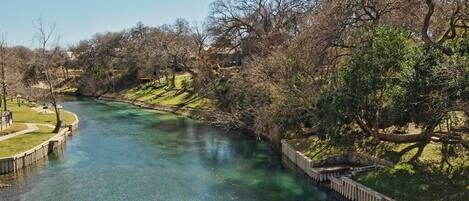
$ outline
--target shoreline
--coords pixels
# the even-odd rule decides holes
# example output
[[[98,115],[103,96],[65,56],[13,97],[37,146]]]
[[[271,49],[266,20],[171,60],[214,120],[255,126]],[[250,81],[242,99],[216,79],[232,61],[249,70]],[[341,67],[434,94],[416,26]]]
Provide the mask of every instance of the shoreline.
[[[175,114],[190,118],[195,120],[204,121],[208,118],[207,117],[211,114],[211,111],[207,110],[200,110],[196,109],[188,108],[173,106],[167,106],[156,104],[152,104],[141,101],[135,100],[131,100],[123,98],[117,96],[107,95],[103,95],[95,99],[98,99],[96,100],[112,101],[125,103],[133,105],[142,108],[146,109],[150,109]]]
[[[310,159],[300,152],[289,146],[286,140],[281,140],[281,144],[280,149],[277,150],[281,156],[283,165],[285,159],[292,164],[294,168],[284,164],[283,166],[287,169],[293,168],[297,171],[299,171],[310,180],[315,182],[310,184],[321,188],[326,188],[335,194],[346,200],[367,201],[379,200],[380,201],[394,201],[394,199],[390,198],[351,179],[350,177],[342,175],[336,171],[326,171],[316,168],[312,168],[314,162]],[[209,111],[204,111],[193,109],[173,107],[146,103],[142,101],[125,99],[120,97],[108,95],[104,95],[96,99],[100,100],[120,102],[125,103],[142,108],[165,112],[183,116],[206,123],[206,116],[209,115]],[[357,154],[352,154],[354,158],[370,157]],[[370,159],[367,160],[382,160],[375,158]]]
[[[47,140],[31,149],[9,157],[0,158],[0,175],[3,175],[16,172],[17,171],[34,164],[38,161],[48,157],[48,154],[54,151],[58,148],[63,146],[69,136],[73,134],[77,130],[79,126],[79,120],[77,115],[69,111],[63,110],[66,112],[71,114],[75,116],[75,121],[70,124],[66,127],[62,129],[56,134]]]

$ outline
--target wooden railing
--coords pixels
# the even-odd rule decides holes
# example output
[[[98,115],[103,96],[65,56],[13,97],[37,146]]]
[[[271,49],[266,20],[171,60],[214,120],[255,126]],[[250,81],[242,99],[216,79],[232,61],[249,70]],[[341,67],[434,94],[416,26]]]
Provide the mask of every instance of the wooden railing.
[[[330,188],[346,198],[347,199],[355,201],[394,201],[394,200],[367,187],[354,181],[348,177],[342,176],[350,169],[345,167],[336,167],[326,168],[314,167],[318,161],[313,161],[306,156],[300,152],[295,150],[287,141],[283,140],[281,142],[282,148],[282,152],[290,161],[301,169],[306,174],[314,180],[318,182],[325,182],[330,181]],[[352,154],[351,157],[357,157],[356,155]],[[368,157],[366,160],[370,160]]]
[[[300,152],[295,150],[291,145],[284,140],[281,141],[282,147],[282,152],[285,156],[302,170],[309,176],[314,180],[318,182],[324,182],[329,180],[329,177],[337,176],[343,173],[346,169],[342,168],[313,168],[314,161]]]

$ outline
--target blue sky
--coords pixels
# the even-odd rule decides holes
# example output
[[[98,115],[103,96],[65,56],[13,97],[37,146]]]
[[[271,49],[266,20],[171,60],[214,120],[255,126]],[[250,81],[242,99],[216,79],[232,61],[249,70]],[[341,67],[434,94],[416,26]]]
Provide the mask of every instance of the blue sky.
[[[94,33],[109,31],[119,31],[123,29],[131,27],[140,21],[147,25],[154,26],[172,22],[178,18],[185,18],[190,22],[206,20],[209,10],[209,4],[214,0],[2,0],[0,16],[0,32],[5,34],[10,45],[23,45],[29,47],[36,47],[35,42],[33,40],[35,33],[33,22],[41,17],[44,23],[48,25],[55,23],[57,27],[56,31],[60,36],[60,45],[67,46],[73,44],[82,39],[89,39]]]

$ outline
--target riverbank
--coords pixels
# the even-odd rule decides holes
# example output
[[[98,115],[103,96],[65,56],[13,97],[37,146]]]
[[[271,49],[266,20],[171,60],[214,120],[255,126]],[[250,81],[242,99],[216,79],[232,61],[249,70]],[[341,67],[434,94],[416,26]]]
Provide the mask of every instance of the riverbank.
[[[322,157],[310,157],[303,152],[297,150],[294,141],[288,141],[284,139],[280,142],[282,148],[281,152],[284,157],[295,165],[306,175],[316,182],[321,183],[338,194],[350,200],[363,201],[372,201],[376,200],[383,201],[393,201],[395,200],[372,189],[365,186],[354,180],[354,175],[360,172],[392,165],[387,161],[379,159],[363,153],[351,152],[339,152],[331,153]]]
[[[126,104],[110,101],[98,101],[90,99],[78,99],[63,103],[64,107],[79,114],[81,124],[79,134],[67,141],[63,154],[51,154],[45,162],[33,168],[18,180],[9,175],[4,177],[4,181],[13,186],[1,190],[0,194],[7,200],[62,200],[64,195],[71,200],[82,200],[84,196],[92,195],[94,200],[201,200],[208,201],[231,200],[254,201],[262,200],[277,201],[319,201],[334,200],[328,190],[313,186],[303,177],[297,177],[282,166],[280,155],[266,141],[262,142],[249,135],[239,132],[229,132],[186,118],[164,112],[156,112]]]
[[[196,120],[200,120],[202,121],[206,119],[211,113],[211,111],[188,108],[179,107],[171,106],[167,106],[158,104],[154,104],[137,100],[126,99],[126,98],[116,95],[110,94],[106,94],[98,98],[99,100],[120,102],[130,104],[138,107],[160,111],[179,115],[190,118]]]
[[[182,80],[187,78],[184,76],[177,76],[176,88],[154,87],[155,83],[149,83],[129,89],[113,93],[108,93],[98,98],[101,100],[116,101],[126,103],[143,108],[167,112],[199,120],[205,121],[214,111],[213,106],[209,109],[192,104],[193,105],[181,101],[186,99],[177,98],[178,94],[183,94]],[[358,186],[356,182],[347,177],[343,179],[340,177],[346,172],[346,168],[313,168],[313,165],[327,159],[338,155],[338,149],[331,146],[331,150],[337,150],[337,151],[326,151],[321,154],[317,154],[310,160],[307,155],[308,147],[311,146],[308,141],[300,151],[295,150],[302,146],[291,146],[286,140],[282,140],[280,152],[283,157],[288,159],[297,166],[300,171],[303,171],[306,176],[319,183],[326,183],[324,186],[336,192],[342,196],[352,200],[356,199],[347,194],[343,189],[346,188],[352,191],[356,191],[356,189],[352,189],[347,186],[342,184],[345,180],[350,184],[354,186]],[[376,159],[368,155],[360,154],[354,155],[355,162],[366,159],[366,165],[391,165],[389,162]],[[370,189],[367,189],[362,185],[361,191],[370,195],[376,195],[376,197],[382,197],[392,201],[392,199]],[[300,141],[293,140],[291,143],[299,145]],[[330,185],[331,181],[336,181],[335,184],[340,184],[342,185]],[[188,98],[189,101],[198,98]],[[367,201],[364,199],[358,199],[360,201]],[[334,180],[331,177],[337,178]]]
[[[440,199],[453,198],[456,200],[466,196],[469,190],[468,185],[463,183],[467,175],[467,170],[463,170],[460,177],[454,177],[441,171],[435,171],[435,165],[417,167],[408,160],[417,153],[416,145],[410,144],[401,144],[397,145],[389,144],[383,145],[370,149],[370,146],[359,145],[339,146],[320,140],[304,140],[300,139],[291,139],[291,144],[300,153],[311,160],[321,161],[338,155],[345,152],[353,152],[358,149],[370,156],[376,160],[384,159],[388,161],[386,166],[379,164],[371,164],[381,166],[384,168],[372,168],[352,177],[343,177],[338,172],[344,172],[342,168],[335,171],[324,171],[327,172],[335,172],[334,178],[330,179],[326,176],[322,176],[314,175],[322,182],[327,182],[328,187],[338,192],[343,196],[350,198],[350,196],[359,196],[343,190],[345,188],[361,186],[362,191],[378,197],[388,197],[386,196],[399,200],[414,200],[419,197]],[[166,105],[154,104],[137,99],[127,99],[125,95],[111,94],[107,94],[99,99],[123,102],[135,105],[144,108],[168,112],[200,120],[205,120],[213,111],[200,110],[186,107],[178,107],[170,105]],[[421,154],[421,164],[438,164],[440,145],[431,143]],[[426,178],[439,178],[440,182],[432,180]],[[406,188],[405,183],[412,183],[412,186]],[[462,159],[457,159],[456,161],[467,163]],[[428,189],[433,189],[430,194]],[[468,165],[462,165],[467,169]],[[304,172],[310,176],[315,176]],[[447,190],[451,194],[445,193]],[[428,186],[423,189],[422,186]],[[355,192],[359,190],[351,190]]]
[[[57,133],[52,133],[53,127],[52,123],[55,114],[47,112],[37,111],[32,108],[34,104],[19,106],[13,103],[9,103],[9,109],[14,113],[13,124],[23,124],[28,126],[25,129],[10,133],[1,137],[0,144],[0,175],[16,171],[33,164],[37,161],[47,157],[49,153],[60,147],[65,143],[67,136],[77,129],[79,121],[76,114],[66,111],[61,111],[62,116],[64,123],[63,128]]]
[[[358,183],[347,177],[341,177],[344,172],[344,169],[340,169],[334,170],[318,168],[312,168],[313,164],[312,160],[307,157],[302,153],[295,150],[284,140],[282,140],[281,147],[281,153],[283,157],[287,158],[294,164],[299,167],[299,170],[303,171],[306,176],[319,183],[326,182],[326,187],[338,193],[339,195],[351,200],[357,200],[357,197],[352,197],[346,193],[343,189],[348,189],[355,192],[359,190],[368,196],[363,196],[363,199],[358,199],[360,201],[365,201],[379,198],[383,198],[385,200],[391,201],[394,200],[362,185],[362,188],[352,189],[348,187],[351,185],[358,187]],[[182,107],[177,107],[170,105],[163,105],[152,103],[149,101],[146,102],[138,99],[130,99],[122,93],[116,93],[112,94],[106,94],[100,97],[99,100],[116,101],[131,104],[143,108],[167,112],[188,117],[199,120],[205,120],[211,111]],[[356,160],[367,160],[367,165],[380,165],[384,164],[391,165],[386,161],[381,161],[370,156],[356,154],[354,156]],[[339,185],[334,185],[330,184],[331,180],[336,182],[333,184],[341,184]],[[331,152],[329,156],[323,156],[326,158],[334,156]],[[348,182],[348,186],[344,184],[344,181]],[[334,176],[335,180],[329,178]],[[319,163],[320,160],[314,161]]]
[[[441,160],[441,145],[437,143],[430,143],[420,154],[420,159],[417,163],[410,161],[418,152],[418,146],[411,143],[405,143],[397,144],[381,142],[377,144],[371,139],[358,140],[358,143],[344,142],[340,144],[320,140],[314,135],[308,138],[300,137],[287,138],[292,146],[303,155],[314,161],[321,161],[329,159],[333,159],[337,156],[347,152],[364,154],[378,160],[387,161],[386,165],[380,164],[371,164],[383,166],[383,168],[372,168],[353,176],[354,182],[368,188],[373,189],[398,200],[414,200],[419,197],[428,199],[435,198],[447,198],[458,199],[465,196],[469,190],[468,184],[463,183],[467,177],[469,164],[462,157],[450,158],[450,162],[461,168],[460,174],[456,172],[449,173],[438,169],[438,165]],[[176,87],[170,88],[154,83],[148,83],[114,93],[105,94],[99,99],[123,102],[144,108],[157,110],[176,114],[208,122],[216,111],[213,101],[202,101],[209,104],[204,107],[196,100],[202,100],[198,95],[188,93],[182,84],[187,77],[181,75],[177,77]],[[437,178],[445,183],[429,181],[428,177]],[[402,183],[413,183],[412,187],[404,187]],[[329,183],[331,179],[324,179]],[[340,171],[347,172],[339,167]],[[432,189],[430,194],[428,189]]]
[[[176,114],[198,120],[207,120],[214,111],[214,102],[211,100],[198,94],[192,92],[185,87],[190,78],[186,75],[178,75],[176,78],[174,87],[169,87],[162,83],[154,82],[150,82],[136,86],[135,87],[111,93],[107,93],[99,97],[99,99],[123,102],[144,108],[157,110]]]
[[[381,160],[383,159],[389,162],[388,164],[381,163],[382,167],[369,169],[346,177],[345,181],[341,176],[330,179],[331,188],[337,188],[342,193],[349,197],[358,195],[350,191],[343,191],[344,184],[354,182],[358,184],[346,187],[352,189],[358,186],[363,186],[400,201],[427,200],[465,200],[469,195],[469,155],[463,155],[455,157],[448,157],[448,163],[452,164],[452,169],[445,168],[441,168],[441,144],[429,142],[423,150],[419,152],[418,144],[412,143],[404,143],[398,144],[382,142],[373,146],[370,144],[355,144],[345,143],[339,144],[328,141],[318,139],[317,137],[312,136],[307,138],[293,139],[288,139],[288,144],[293,149],[313,162],[320,163],[327,160],[333,156],[345,155],[349,153],[359,152],[361,154],[365,154]],[[419,156],[418,160],[413,159],[417,155]]]

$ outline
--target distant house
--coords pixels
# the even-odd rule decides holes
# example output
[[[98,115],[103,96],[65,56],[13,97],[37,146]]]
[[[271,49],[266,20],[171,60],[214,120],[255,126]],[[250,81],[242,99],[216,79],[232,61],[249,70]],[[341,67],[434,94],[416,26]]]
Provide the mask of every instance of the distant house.
[[[228,67],[239,66],[241,65],[241,51],[231,48],[232,49],[226,48],[215,48],[209,47],[204,50],[209,53],[208,54],[208,59],[209,63],[216,65],[216,64],[220,65],[220,67],[224,68]]]

